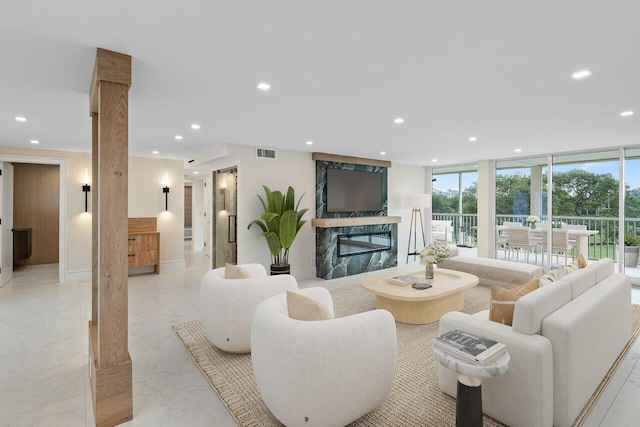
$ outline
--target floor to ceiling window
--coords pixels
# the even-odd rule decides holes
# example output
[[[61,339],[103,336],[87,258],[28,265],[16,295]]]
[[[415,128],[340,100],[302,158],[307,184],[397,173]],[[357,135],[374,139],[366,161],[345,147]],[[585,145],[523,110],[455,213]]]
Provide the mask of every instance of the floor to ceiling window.
[[[434,169],[432,187],[432,211],[434,220],[450,221],[454,236],[453,241],[458,245],[472,247],[476,245],[477,225],[477,169],[475,165],[453,167]]]
[[[581,229],[570,236],[571,254],[581,253],[590,260],[609,258],[616,262],[616,270],[625,271],[633,280],[640,277],[637,252],[629,253],[629,244],[640,245],[640,148],[622,149],[595,152],[566,154],[524,159],[515,159],[496,162],[496,202],[495,206],[496,236],[496,246],[503,247],[498,244],[500,230],[504,229],[507,223],[519,223],[528,227],[527,217],[534,215],[540,218],[539,226],[552,228]],[[624,213],[620,208],[620,189],[624,189]],[[621,164],[624,164],[624,185],[621,185]],[[552,188],[551,198],[547,198],[548,179]],[[547,257],[544,264],[550,266],[550,261]],[[551,207],[551,215],[547,215],[547,208]],[[542,245],[537,248],[542,253]]]
[[[616,246],[619,236],[619,177],[620,163],[618,150],[601,152],[573,154],[553,156],[553,182],[552,205],[553,221],[555,226],[562,227],[567,225],[575,227],[579,226],[599,233],[588,237],[588,254],[582,254],[587,258],[593,260],[603,258],[617,259]]]
[[[505,223],[518,223],[526,225],[528,216],[537,216],[543,225],[547,220],[547,169],[548,157],[543,157],[509,160],[496,162],[496,225],[501,225]]]

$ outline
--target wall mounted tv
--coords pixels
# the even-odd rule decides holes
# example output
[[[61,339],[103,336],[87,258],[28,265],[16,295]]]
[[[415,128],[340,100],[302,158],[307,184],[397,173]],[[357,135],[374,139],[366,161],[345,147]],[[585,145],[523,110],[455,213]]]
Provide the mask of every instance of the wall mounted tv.
[[[351,170],[335,169],[329,168],[327,171],[327,201],[326,212],[332,213],[343,212],[357,212],[378,211],[382,210],[382,172],[377,172],[357,171]]]

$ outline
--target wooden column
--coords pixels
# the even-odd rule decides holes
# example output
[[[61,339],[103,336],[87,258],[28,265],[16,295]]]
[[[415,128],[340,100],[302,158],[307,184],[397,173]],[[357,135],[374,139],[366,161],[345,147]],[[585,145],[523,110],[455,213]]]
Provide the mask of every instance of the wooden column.
[[[133,418],[132,381],[132,367],[128,349],[128,274],[127,251],[128,185],[128,93],[131,83],[131,56],[98,48],[90,92],[90,114],[92,118],[92,241],[92,315],[89,325],[90,374],[96,426],[114,426]]]

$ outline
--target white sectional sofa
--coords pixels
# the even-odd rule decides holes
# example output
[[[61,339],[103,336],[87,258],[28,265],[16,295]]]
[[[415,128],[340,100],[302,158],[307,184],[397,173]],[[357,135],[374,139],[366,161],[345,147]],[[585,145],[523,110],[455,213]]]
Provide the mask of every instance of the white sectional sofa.
[[[534,279],[542,276],[545,272],[543,267],[529,264],[481,257],[463,256],[457,255],[457,250],[451,249],[452,256],[437,264],[442,268],[460,271],[472,274],[489,281],[511,284],[522,284]]]
[[[510,426],[548,426],[567,427],[571,425],[631,337],[631,290],[629,277],[615,272],[612,259],[602,259],[564,277],[560,281],[546,285],[522,297],[516,302],[512,327],[490,321],[487,310],[471,315],[458,312],[447,313],[440,321],[439,334],[458,328],[505,343],[511,356],[510,368],[506,374],[484,381],[482,387],[483,409],[486,414]],[[456,376],[451,370],[438,366],[440,390],[452,396],[456,396]]]

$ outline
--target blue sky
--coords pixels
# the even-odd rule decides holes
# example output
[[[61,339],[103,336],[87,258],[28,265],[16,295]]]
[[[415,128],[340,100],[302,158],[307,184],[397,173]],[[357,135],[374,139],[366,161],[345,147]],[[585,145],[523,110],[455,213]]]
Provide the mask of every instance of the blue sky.
[[[601,174],[610,173],[615,179],[619,178],[619,161],[607,161],[603,162],[575,163],[564,165],[554,165],[554,172],[565,172],[574,169],[580,169],[597,174]],[[640,187],[640,159],[631,159],[626,161],[627,171],[626,183],[633,189]],[[436,175],[437,181],[433,183],[433,187],[438,190],[445,191],[449,189],[458,189],[458,175],[450,175]],[[477,179],[475,173],[465,173],[463,176],[463,188],[468,187],[471,183]],[[522,168],[518,169],[508,169],[509,173],[515,173],[519,172],[527,174],[530,172],[528,168]]]

